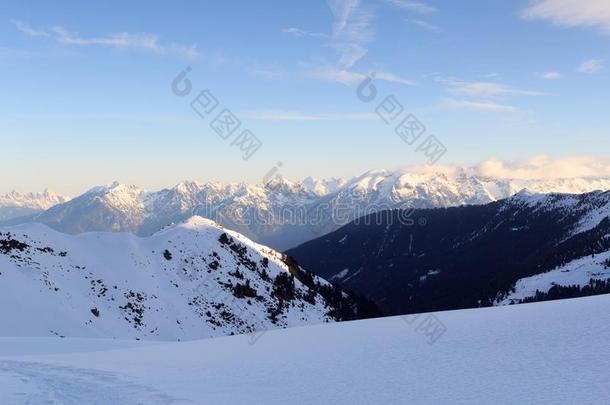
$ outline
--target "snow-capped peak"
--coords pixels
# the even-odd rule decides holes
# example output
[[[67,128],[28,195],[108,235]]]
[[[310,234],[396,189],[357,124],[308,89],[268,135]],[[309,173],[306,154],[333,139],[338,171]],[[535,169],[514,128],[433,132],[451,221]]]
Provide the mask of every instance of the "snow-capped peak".
[[[69,201],[69,197],[63,196],[46,189],[38,193],[25,193],[27,194],[20,193],[14,190],[6,195],[0,197],[0,206],[7,207],[20,207],[43,210],[64,202]]]
[[[211,229],[217,231],[224,231],[223,227],[212,220],[195,215],[182,222],[170,224],[154,234],[156,236],[173,232],[179,232],[183,230],[187,230],[200,232]]]
[[[318,196],[324,196],[335,192],[342,186],[347,182],[343,179],[339,178],[321,179],[315,178],[310,176],[300,181],[299,184],[302,189],[307,192],[312,193]]]
[[[113,181],[113,182],[105,185],[93,187],[83,194],[86,195],[106,195],[110,194],[117,195],[128,193],[140,193],[145,191],[134,185],[130,185],[121,183],[117,181]]]
[[[186,180],[179,183],[172,188],[172,190],[174,190],[178,192],[183,194],[187,194],[197,192],[199,192],[203,187],[204,186],[196,182]]]

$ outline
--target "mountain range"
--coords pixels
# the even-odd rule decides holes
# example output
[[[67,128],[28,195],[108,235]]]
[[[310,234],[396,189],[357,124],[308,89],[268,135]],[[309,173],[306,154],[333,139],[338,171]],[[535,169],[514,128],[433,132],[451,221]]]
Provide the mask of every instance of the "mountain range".
[[[52,192],[47,189],[40,193],[30,193],[24,194],[14,191],[0,197],[0,221],[36,214],[48,209],[55,205],[67,202],[69,198]]]
[[[411,222],[404,222],[400,209],[365,216],[331,233],[287,251],[298,263],[319,276],[373,300],[388,314],[401,314],[538,301],[557,298],[566,298],[610,292],[610,191],[579,194],[535,194],[523,191],[510,198],[484,205],[414,210],[410,216]]]
[[[5,218],[4,223],[8,225],[33,221],[43,223],[59,231],[74,234],[95,231],[132,232],[142,236],[149,236],[165,226],[183,221],[195,215],[211,219],[260,243],[278,250],[285,250],[333,231],[361,216],[390,209],[415,209],[485,204],[507,198],[524,189],[540,193],[558,192],[575,194],[610,189],[610,178],[579,178],[544,180],[501,179],[481,176],[463,169],[428,171],[395,171],[381,170],[371,171],[348,180],[336,179],[322,180],[311,178],[296,182],[277,178],[266,184],[231,184],[183,182],[171,188],[149,193],[135,186],[117,183],[96,187],[69,201],[61,201],[44,211],[39,210],[24,216]]]

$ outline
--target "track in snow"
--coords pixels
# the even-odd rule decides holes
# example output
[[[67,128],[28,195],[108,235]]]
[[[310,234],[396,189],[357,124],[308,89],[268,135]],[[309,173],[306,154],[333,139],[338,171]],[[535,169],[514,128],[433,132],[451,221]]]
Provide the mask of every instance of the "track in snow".
[[[13,361],[0,361],[0,403],[8,405],[17,404],[41,405],[46,404],[76,405],[87,404],[144,404],[148,405],[167,404],[192,404],[191,401],[172,397],[152,387],[138,384],[117,374],[97,370],[59,366],[33,362]],[[2,386],[13,388],[10,396],[4,397],[1,392],[10,392]]]

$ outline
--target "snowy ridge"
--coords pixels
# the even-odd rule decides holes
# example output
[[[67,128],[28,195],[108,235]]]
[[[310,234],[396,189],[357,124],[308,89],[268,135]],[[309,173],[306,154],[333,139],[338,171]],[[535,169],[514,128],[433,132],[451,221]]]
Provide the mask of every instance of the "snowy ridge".
[[[578,195],[553,193],[547,194],[533,193],[525,190],[518,193],[511,198],[506,200],[504,205],[504,209],[511,207],[520,206],[532,209],[536,212],[543,211],[553,211],[558,213],[562,213],[564,217],[573,216],[579,217],[579,220],[573,229],[572,235],[585,232],[599,225],[601,221],[610,216],[610,191],[601,192],[597,191]]]
[[[194,217],[184,223],[167,227],[150,237],[142,238],[126,233],[87,233],[75,236],[59,233],[41,224],[29,224],[0,229],[0,317],[2,321],[0,335],[94,337],[163,340],[187,340],[332,321],[331,310],[324,298],[295,279],[293,294],[280,295],[277,290],[286,286],[277,281],[289,281],[288,268],[279,253],[259,245],[206,219]]]

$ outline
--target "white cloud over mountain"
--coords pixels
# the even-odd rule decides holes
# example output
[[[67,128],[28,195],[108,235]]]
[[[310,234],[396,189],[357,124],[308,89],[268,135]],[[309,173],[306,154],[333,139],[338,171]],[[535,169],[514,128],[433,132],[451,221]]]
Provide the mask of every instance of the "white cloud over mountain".
[[[473,168],[478,174],[498,178],[525,179],[549,179],[610,176],[610,158],[601,158],[577,156],[571,156],[554,159],[546,155],[539,155],[526,160],[510,161],[504,161],[497,159],[491,159],[483,161]]]

